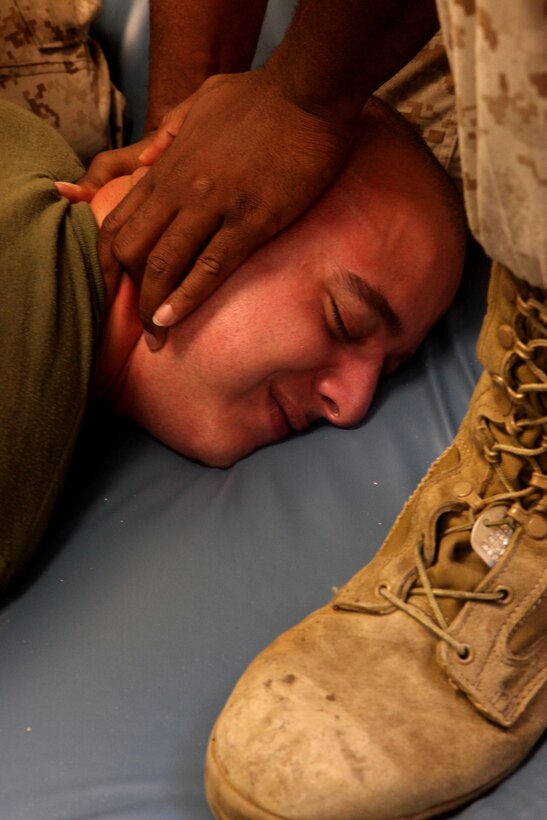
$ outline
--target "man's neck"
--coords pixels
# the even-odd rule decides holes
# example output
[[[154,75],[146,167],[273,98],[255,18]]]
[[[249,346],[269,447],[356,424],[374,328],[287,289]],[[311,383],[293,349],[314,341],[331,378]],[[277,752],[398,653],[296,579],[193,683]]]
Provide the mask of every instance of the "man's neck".
[[[92,390],[93,397],[112,403],[116,403],[122,389],[128,362],[142,333],[138,310],[138,291],[127,275],[122,274],[108,310]],[[89,204],[99,227],[108,213],[117,205],[130,189],[131,179],[128,175],[113,180],[101,188]]]
[[[142,329],[138,312],[138,290],[127,275],[123,274],[113,301],[108,309],[92,389],[92,397],[115,404],[123,388],[127,366],[133,352],[142,334]]]

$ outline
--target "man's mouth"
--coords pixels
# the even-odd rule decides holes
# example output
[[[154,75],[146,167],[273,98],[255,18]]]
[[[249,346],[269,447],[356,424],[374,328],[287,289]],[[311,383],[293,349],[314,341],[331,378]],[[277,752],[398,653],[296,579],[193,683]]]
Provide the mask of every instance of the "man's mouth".
[[[308,423],[304,414],[285,396],[276,388],[272,386],[270,390],[274,412],[274,422],[279,427],[283,426],[285,429],[284,435],[286,436],[293,432],[299,432],[308,427]]]

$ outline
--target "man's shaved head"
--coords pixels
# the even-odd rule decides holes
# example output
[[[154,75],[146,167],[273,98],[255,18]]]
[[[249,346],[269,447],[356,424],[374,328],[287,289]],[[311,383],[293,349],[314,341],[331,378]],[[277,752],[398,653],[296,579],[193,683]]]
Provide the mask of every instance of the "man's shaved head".
[[[381,373],[390,372],[411,355],[453,298],[462,270],[466,237],[465,222],[457,191],[410,125],[380,101],[373,99],[367,104],[343,169],[327,191],[304,215],[259,249],[190,317],[170,330],[165,347],[153,354],[141,338],[129,356],[118,384],[117,408],[178,451],[211,465],[226,466],[260,446],[270,443],[323,418],[338,426],[354,425],[365,416]],[[137,291],[133,291],[131,311],[137,316]]]

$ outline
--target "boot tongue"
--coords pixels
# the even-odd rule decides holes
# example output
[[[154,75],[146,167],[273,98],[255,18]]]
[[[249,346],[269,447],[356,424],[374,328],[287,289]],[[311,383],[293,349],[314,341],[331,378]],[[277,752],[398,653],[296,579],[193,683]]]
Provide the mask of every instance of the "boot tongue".
[[[489,571],[489,567],[470,546],[472,515],[467,510],[464,523],[461,512],[445,513],[439,521],[438,530],[449,533],[439,538],[436,562],[427,569],[427,574],[433,588],[466,591],[472,591],[478,586]],[[438,601],[440,608],[449,623],[454,619],[465,602],[454,599],[439,597]],[[424,609],[429,609],[429,604],[423,596],[415,596],[412,602]],[[465,522],[469,523],[469,530],[462,532],[449,532],[462,526]]]

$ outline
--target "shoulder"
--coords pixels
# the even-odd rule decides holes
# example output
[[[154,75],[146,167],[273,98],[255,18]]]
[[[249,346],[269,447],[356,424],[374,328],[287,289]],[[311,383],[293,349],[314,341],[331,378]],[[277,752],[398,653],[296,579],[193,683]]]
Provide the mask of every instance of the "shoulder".
[[[30,112],[5,100],[0,100],[0,173],[12,175],[17,172],[26,174],[33,173],[54,179],[64,179],[68,181],[75,181],[83,174],[84,168],[74,152],[63,137],[52,127]]]

